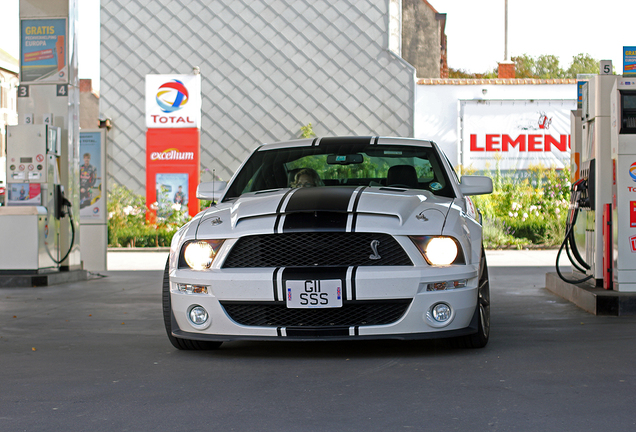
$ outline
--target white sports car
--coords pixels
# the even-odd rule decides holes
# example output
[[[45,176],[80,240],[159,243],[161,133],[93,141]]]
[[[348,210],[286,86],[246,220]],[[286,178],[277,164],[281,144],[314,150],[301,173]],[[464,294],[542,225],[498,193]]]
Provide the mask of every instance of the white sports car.
[[[266,144],[257,148],[228,182],[202,183],[197,192],[197,198],[219,201],[198,214],[175,234],[164,273],[163,290],[164,321],[169,340],[178,349],[216,349],[226,340],[276,340],[313,341],[318,340],[451,338],[466,347],[484,347],[488,341],[490,325],[490,304],[488,271],[483,248],[481,218],[469,196],[492,192],[492,179],[481,176],[463,176],[460,182],[446,156],[434,142],[403,138],[363,137],[330,137]]]

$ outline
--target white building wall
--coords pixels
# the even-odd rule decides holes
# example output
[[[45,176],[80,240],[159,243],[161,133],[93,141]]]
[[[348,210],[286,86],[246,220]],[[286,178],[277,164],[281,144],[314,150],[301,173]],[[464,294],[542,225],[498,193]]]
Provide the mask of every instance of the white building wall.
[[[459,122],[460,118],[460,101],[465,100],[577,100],[577,87],[574,80],[498,80],[421,80],[415,89],[414,137],[434,141],[443,149],[454,166],[460,164],[461,134]],[[529,83],[535,81],[543,83]]]
[[[211,181],[213,170],[226,181],[249,153],[260,143],[300,138],[301,126],[311,123],[317,136],[358,135],[413,136],[413,116],[415,68],[389,50],[389,1],[365,0],[101,0],[101,114],[112,119],[113,128],[108,135],[108,162],[109,184],[120,183],[140,194],[145,191],[145,163],[144,80],[146,74],[190,73],[194,65],[200,67],[202,82],[201,181]]]

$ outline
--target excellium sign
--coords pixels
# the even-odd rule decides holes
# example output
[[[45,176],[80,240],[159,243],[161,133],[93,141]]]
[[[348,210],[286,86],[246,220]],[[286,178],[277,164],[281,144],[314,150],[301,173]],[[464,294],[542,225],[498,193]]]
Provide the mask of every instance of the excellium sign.
[[[201,121],[201,75],[146,75],[146,127],[151,128],[199,128]]]
[[[150,161],[163,160],[194,160],[194,152],[181,152],[176,149],[172,148],[159,152],[152,152],[150,156]]]

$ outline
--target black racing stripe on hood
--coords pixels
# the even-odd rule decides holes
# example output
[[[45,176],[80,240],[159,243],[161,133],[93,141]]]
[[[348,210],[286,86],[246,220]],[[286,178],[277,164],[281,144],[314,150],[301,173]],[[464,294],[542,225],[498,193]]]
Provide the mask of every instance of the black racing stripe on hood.
[[[355,199],[354,204],[352,211],[353,215],[351,230],[353,232],[355,232],[355,230],[357,222],[357,217],[358,215],[357,210],[359,202],[363,192],[366,187],[366,186],[360,189],[357,194]]]
[[[342,232],[346,230],[349,205],[356,187],[317,187],[315,188],[304,188],[296,189],[294,193],[290,198],[284,210],[285,216],[282,232],[311,231],[335,231]],[[279,213],[277,225],[280,217]]]
[[[276,210],[277,216],[275,219],[274,230],[275,233],[278,233],[278,229],[281,217],[282,217],[281,211],[282,207],[283,204],[288,195],[294,191],[295,191],[295,189],[291,189],[285,193],[282,197],[278,205]]]
[[[312,231],[344,232],[346,229],[348,213],[339,212],[311,211],[313,212],[297,212],[286,215],[282,230],[285,233],[293,232]]]
[[[290,199],[284,210],[285,213],[308,211],[323,211],[346,212],[348,208],[351,197],[356,189],[356,187],[317,187],[315,188],[303,188],[297,189]]]

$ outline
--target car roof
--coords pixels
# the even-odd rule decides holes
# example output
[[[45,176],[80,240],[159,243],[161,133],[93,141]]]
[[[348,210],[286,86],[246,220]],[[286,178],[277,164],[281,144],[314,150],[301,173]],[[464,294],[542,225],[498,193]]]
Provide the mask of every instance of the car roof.
[[[321,137],[284,141],[264,144],[258,147],[257,151],[263,151],[286,148],[326,145],[393,145],[401,145],[427,147],[432,147],[433,143],[431,141],[413,138],[393,137],[365,136],[344,136],[340,137]]]

